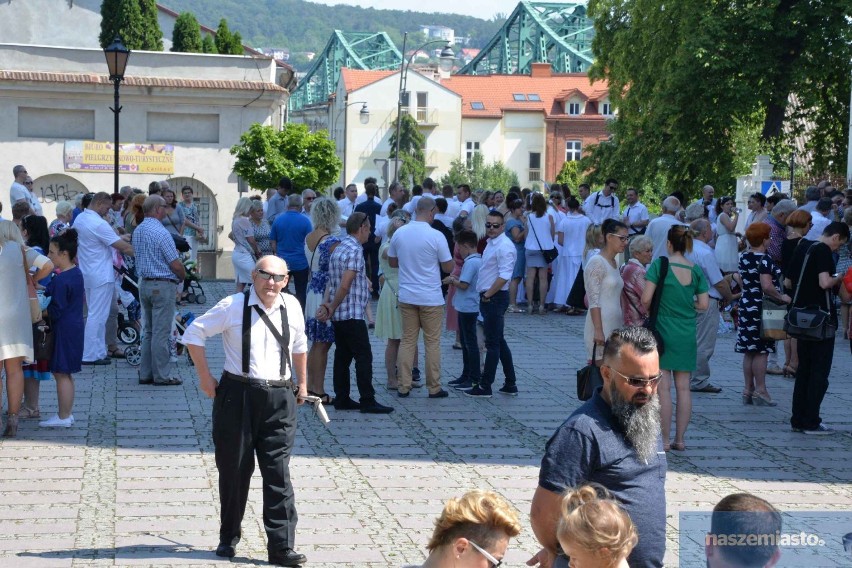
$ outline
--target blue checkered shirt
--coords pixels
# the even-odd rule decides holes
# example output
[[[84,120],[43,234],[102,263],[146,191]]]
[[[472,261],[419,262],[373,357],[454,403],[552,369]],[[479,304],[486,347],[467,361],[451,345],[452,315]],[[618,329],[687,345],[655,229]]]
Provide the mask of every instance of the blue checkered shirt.
[[[179,257],[173,238],[160,221],[154,218],[146,217],[135,229],[132,236],[132,243],[135,253],[137,275],[140,279],[145,278],[161,278],[170,279],[177,282],[177,278],[170,268],[169,264]]]
[[[329,262],[329,300],[333,301],[345,271],[350,270],[355,271],[356,275],[351,284],[348,293],[332,315],[332,320],[339,321],[354,319],[364,319],[366,305],[369,300],[369,284],[366,276],[363,246],[353,237],[348,234],[332,252]]]

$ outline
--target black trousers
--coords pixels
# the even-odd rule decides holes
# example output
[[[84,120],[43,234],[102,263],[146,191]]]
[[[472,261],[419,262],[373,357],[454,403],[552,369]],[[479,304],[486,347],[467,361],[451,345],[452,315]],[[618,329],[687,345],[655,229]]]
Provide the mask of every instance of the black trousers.
[[[822,341],[808,341],[798,340],[797,345],[797,351],[799,358],[799,364],[796,374],[792,402],[791,427],[809,430],[818,428],[821,423],[820,412],[820,407],[828,387],[828,378],[833,360],[833,356],[835,341],[833,337]]]
[[[295,290],[294,295],[301,305],[303,311],[304,311],[306,300],[306,293],[308,284],[310,277],[310,268],[305,268],[307,269],[290,271],[290,275],[293,280]]]
[[[271,387],[258,383],[246,384],[223,377],[216,391],[213,407],[212,430],[219,481],[221,512],[220,542],[235,545],[241,538],[241,524],[245,511],[256,454],[263,480],[263,520],[270,552],[294,547],[297,518],[294,493],[289,474],[289,460],[296,433],[297,407],[294,392],[287,387]]]
[[[349,369],[352,361],[355,361],[356,382],[362,404],[375,402],[375,392],[372,382],[372,354],[367,325],[363,319],[351,319],[332,322],[335,335],[335,352],[333,364],[333,384],[336,398],[343,400],[350,399],[350,374]]]
[[[380,293],[378,270],[379,272],[379,258],[378,254],[379,250],[379,245],[374,242],[369,242],[363,245],[363,254],[365,261],[368,277],[370,280],[372,287],[372,294],[376,296]]]

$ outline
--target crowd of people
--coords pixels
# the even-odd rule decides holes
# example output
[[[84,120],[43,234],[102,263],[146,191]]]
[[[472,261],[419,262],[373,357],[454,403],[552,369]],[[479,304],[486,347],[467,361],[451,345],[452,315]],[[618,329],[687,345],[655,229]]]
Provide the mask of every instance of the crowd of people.
[[[661,566],[665,547],[665,491],[666,451],[686,451],[692,392],[717,393],[710,366],[722,313],[730,313],[737,326],[736,352],[743,354],[743,405],[777,406],[767,387],[767,372],[794,377],[791,428],[807,434],[831,434],[820,413],[834,350],[833,333],[812,340],[780,339],[765,316],[765,304],[823,310],[827,322],[848,331],[852,262],[849,246],[852,200],[826,184],[808,188],[802,207],[783,194],[750,196],[744,223],[731,197],[716,198],[710,185],[693,204],[677,193],[662,200],[661,215],[652,219],[636,188],[627,188],[622,209],[616,179],[608,179],[599,192],[553,184],[548,195],[513,187],[507,192],[473,191],[466,185],[438,187],[429,177],[409,191],[394,182],[383,202],[374,179],[367,179],[361,195],[354,184],[340,189],[340,198],[320,197],[310,188],[297,193],[285,177],[265,202],[258,196],[238,200],[229,236],[234,242],[235,293],[195,320],[183,338],[196,366],[202,392],[215,399],[212,426],[223,502],[218,556],[234,557],[252,468],[239,467],[255,453],[264,475],[264,513],[271,563],[300,566],[306,558],[293,550],[297,514],[287,466],[295,432],[295,406],[313,396],[338,410],[387,415],[394,409],[377,401],[370,331],[385,341],[386,389],[405,399],[425,383],[428,400],[445,398],[441,330],[455,331],[463,365],[462,374],[445,384],[470,397],[519,396],[512,352],[505,336],[505,314],[584,316],[584,357],[599,368],[603,385],[559,427],[546,446],[531,510],[531,527],[543,548],[529,564],[613,566]],[[19,418],[39,418],[38,381],[54,376],[59,400],[57,413],[41,426],[73,426],[73,376],[84,365],[107,365],[123,355],[116,344],[117,303],[138,303],[143,334],[139,384],[177,385],[169,340],[186,275],[179,245],[205,237],[190,187],[183,187],[180,203],[167,182],[152,183],[147,193],[129,187],[114,195],[101,192],[57,204],[55,221],[45,220],[24,166],[14,167],[13,221],[0,220],[0,278],[17,300],[0,306],[2,321],[22,321],[37,289],[42,290],[44,315],[56,338],[49,358],[35,357],[35,329],[0,325],[0,355],[7,378],[8,415],[4,436],[15,436]],[[425,566],[441,566],[454,556],[459,566],[499,565],[510,539],[521,531],[516,513],[493,493],[473,492],[449,503],[436,524]],[[205,340],[221,333],[226,357],[221,379],[216,379],[206,360]],[[122,300],[120,269],[130,271],[140,282],[134,298]],[[770,504],[746,496],[724,506],[775,513]],[[324,390],[330,345],[335,345],[331,395]],[[728,552],[707,547],[707,560],[724,557]],[[354,361],[357,399],[352,394],[350,369]],[[246,430],[259,442],[243,444]],[[500,368],[504,384],[494,389]],[[280,293],[292,283],[293,296]]]

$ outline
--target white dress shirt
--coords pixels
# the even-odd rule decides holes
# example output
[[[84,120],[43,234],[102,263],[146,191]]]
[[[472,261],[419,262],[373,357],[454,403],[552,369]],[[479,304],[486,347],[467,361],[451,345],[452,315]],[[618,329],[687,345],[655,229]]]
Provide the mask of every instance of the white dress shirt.
[[[506,280],[500,290],[508,290],[509,281],[511,281],[517,254],[515,244],[503,232],[496,237],[488,239],[486,246],[483,252],[477,282],[477,288],[479,292],[484,292],[491,288],[498,277]]]
[[[84,278],[86,288],[94,288],[114,281],[111,246],[121,239],[113,228],[93,210],[87,208],[73,221],[73,227],[78,233],[78,263]]]
[[[661,256],[667,256],[667,252],[668,232],[672,226],[679,225],[686,225],[670,214],[664,214],[652,220],[647,227],[645,235],[650,238],[653,244],[652,259],[655,259]]]
[[[287,367],[284,377],[280,377],[280,344],[252,306],[257,305],[264,311],[277,331],[281,333],[281,319],[278,306],[284,305],[289,326],[289,350],[291,355],[307,352],[307,338],[305,332],[304,315],[296,298],[289,294],[280,294],[270,309],[266,309],[253,290],[249,294],[249,308],[251,312],[251,330],[249,364],[249,377],[270,381],[293,378],[291,366]],[[224,370],[237,375],[242,375],[242,329],[244,293],[237,293],[225,298],[203,315],[195,319],[183,334],[182,343],[204,347],[208,339],[221,333],[225,357]]]
[[[470,196],[468,198],[460,202],[460,210],[459,214],[464,211],[468,216],[471,215],[476,204]]]
[[[338,201],[338,205],[341,211],[341,216],[344,218],[348,218],[354,211],[356,206],[355,202],[345,197]]]
[[[380,212],[380,216],[387,216],[387,211],[390,205],[391,204],[395,202],[392,198],[388,197],[382,204],[382,207]]]
[[[591,193],[585,201],[583,208],[586,215],[591,219],[593,224],[600,225],[608,218],[619,220],[619,201],[614,192],[607,196],[602,191]]]
[[[825,228],[831,223],[831,219],[826,217],[815,208],[811,213],[812,217],[811,221],[813,225],[804,238],[810,240],[815,241],[819,240]]]
[[[693,250],[685,255],[686,258],[701,267],[710,285],[709,290],[709,296],[717,300],[721,300],[722,296],[715,287],[724,278],[717,262],[714,251],[708,244],[696,238],[693,242]]]
[[[625,207],[622,216],[622,220],[628,227],[629,233],[630,235],[637,234],[642,232],[642,228],[634,229],[632,225],[642,221],[647,221],[650,219],[647,207],[639,201],[638,203],[632,205],[628,204]]]

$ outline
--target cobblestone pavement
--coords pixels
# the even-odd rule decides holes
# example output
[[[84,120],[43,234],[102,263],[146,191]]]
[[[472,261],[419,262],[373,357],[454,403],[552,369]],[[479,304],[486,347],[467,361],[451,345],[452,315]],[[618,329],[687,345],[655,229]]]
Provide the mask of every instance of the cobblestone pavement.
[[[373,339],[375,380],[379,401],[397,408],[389,417],[329,411],[333,422],[325,428],[307,407],[300,410],[299,433],[291,468],[300,516],[296,548],[308,556],[310,566],[395,566],[422,561],[432,523],[446,499],[476,487],[494,489],[511,501],[523,515],[524,532],[512,542],[504,565],[521,566],[538,549],[527,518],[543,447],[551,433],[577,406],[574,371],[582,364],[582,318],[557,315],[533,316],[507,315],[508,339],[516,361],[520,397],[474,400],[452,393],[448,399],[429,400],[422,388],[403,401],[384,389],[383,344]],[[137,385],[137,371],[123,361],[106,368],[87,367],[76,379],[75,427],[65,430],[39,429],[36,421],[22,421],[18,438],[0,441],[0,566],[225,565],[211,553],[217,542],[217,482],[210,431],[211,402],[199,391],[192,368],[183,357],[177,369],[185,381],[183,387],[163,388]],[[776,376],[768,380],[777,408],[741,406],[741,357],[733,352],[733,334],[721,335],[713,362],[713,382],[725,387],[721,395],[696,394],[686,453],[669,453],[667,565],[676,566],[678,511],[709,510],[723,495],[745,490],[766,498],[783,510],[852,510],[852,402],[849,343],[839,340],[823,413],[829,423],[843,432],[831,437],[811,437],[791,433],[788,424],[792,382]],[[254,480],[235,565],[265,564],[265,537],[262,530],[260,478]],[[452,349],[452,337],[445,333],[442,342],[445,382],[460,373],[461,353]],[[50,416],[57,409],[53,382],[42,384],[42,414]],[[232,283],[204,283],[208,298],[219,298],[232,291]],[[212,368],[220,368],[223,358],[220,342],[214,340],[209,351]],[[325,387],[331,393],[330,367]]]

